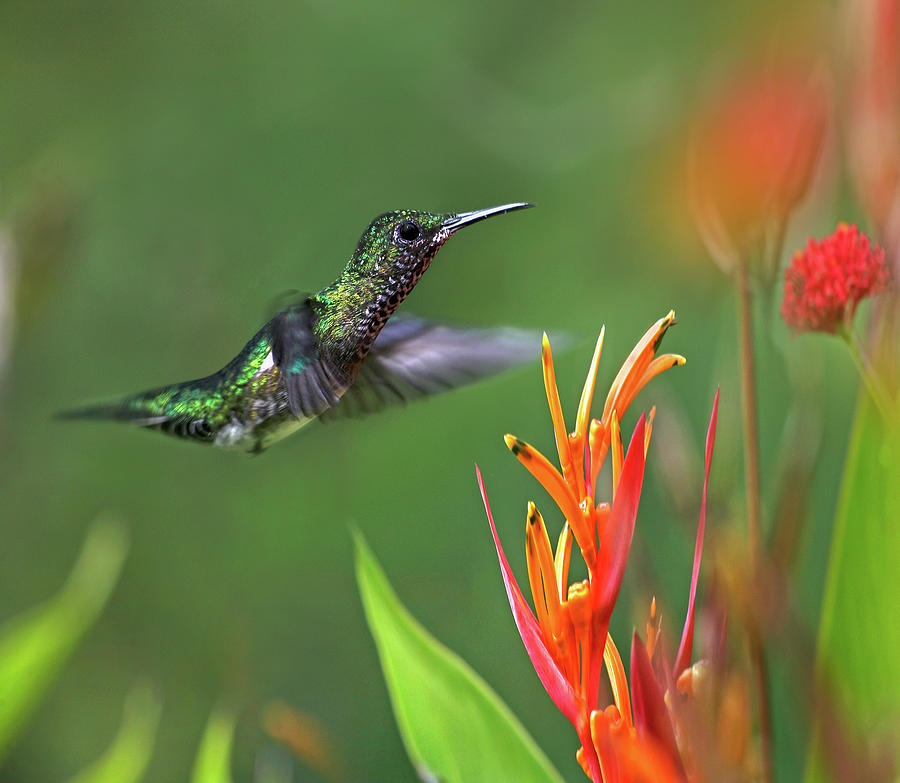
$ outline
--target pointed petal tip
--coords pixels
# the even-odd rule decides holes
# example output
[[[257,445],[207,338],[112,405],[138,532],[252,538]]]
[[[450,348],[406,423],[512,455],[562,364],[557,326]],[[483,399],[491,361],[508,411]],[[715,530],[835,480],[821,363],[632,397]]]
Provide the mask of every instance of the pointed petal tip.
[[[688,606],[681,639],[675,661],[674,675],[677,677],[690,666],[694,631],[696,594],[698,587],[705,533],[707,509],[707,498],[711,464],[715,440],[719,393],[717,387],[710,419],[707,435],[704,459],[704,477],[695,546]]]

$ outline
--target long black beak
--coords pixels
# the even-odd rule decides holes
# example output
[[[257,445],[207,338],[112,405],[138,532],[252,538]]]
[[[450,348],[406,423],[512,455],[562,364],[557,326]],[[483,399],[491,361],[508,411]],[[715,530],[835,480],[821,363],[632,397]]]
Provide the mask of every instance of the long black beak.
[[[512,211],[533,207],[534,204],[526,202],[517,202],[469,212],[460,213],[453,216],[444,222],[443,226],[451,235],[462,227],[470,225],[492,216],[506,213]]]

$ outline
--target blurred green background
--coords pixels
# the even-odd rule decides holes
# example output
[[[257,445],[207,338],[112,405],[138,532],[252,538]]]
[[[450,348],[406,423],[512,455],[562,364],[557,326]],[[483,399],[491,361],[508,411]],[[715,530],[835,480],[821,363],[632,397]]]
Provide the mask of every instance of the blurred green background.
[[[415,780],[402,748],[353,579],[350,526],[361,528],[405,604],[434,634],[470,662],[512,707],[568,780],[584,779],[574,759],[575,736],[539,686],[512,623],[473,475],[479,462],[513,567],[525,578],[521,536],[526,500],[534,498],[557,530],[550,501],[507,452],[501,435],[511,431],[552,453],[552,433],[543,395],[536,343],[534,364],[484,384],[358,422],[314,426],[252,459],[121,427],[55,422],[52,413],[85,400],[203,375],[222,366],[268,316],[271,299],[286,289],[316,290],[335,277],[371,216],[398,207],[461,211],[517,200],[533,200],[539,209],[491,220],[453,238],[405,305],[406,312],[469,325],[507,324],[574,334],[585,339],[557,360],[563,406],[572,417],[597,331],[607,323],[601,392],[644,329],[674,306],[680,321],[665,342],[689,361],[644,391],[622,428],[631,431],[639,408],[660,407],[633,558],[612,632],[622,641],[643,620],[651,590],[659,596],[671,630],[680,627],[687,596],[705,428],[716,386],[723,388],[710,524],[729,522],[740,513],[739,407],[733,288],[679,221],[685,195],[677,186],[683,131],[702,84],[778,21],[779,6],[755,3],[525,4],[503,0],[446,4],[324,2],[94,2],[0,4],[0,225],[20,257],[13,341],[2,392],[0,472],[0,619],[34,605],[59,588],[95,515],[112,510],[129,525],[133,545],[114,597],[0,772],[0,781],[61,781],[99,755],[119,726],[124,696],[135,679],[148,676],[164,699],[161,726],[148,780],[185,780],[207,716],[223,695],[241,708],[234,764],[235,780],[249,780],[262,737],[258,712],[272,698],[316,715],[332,734],[354,780]],[[763,477],[778,462],[793,382],[802,377],[814,438],[822,437],[810,518],[794,586],[797,611],[816,629],[830,528],[855,387],[852,365],[838,346],[812,336],[793,339],[765,313],[760,331]],[[777,762],[784,780],[800,777],[804,731],[788,687],[776,698]],[[835,191],[795,225],[787,246],[831,228],[842,199],[839,171]],[[666,472],[685,476],[681,499],[672,496]],[[769,505],[777,488],[770,477],[762,487]],[[294,780],[319,779],[298,765]]]

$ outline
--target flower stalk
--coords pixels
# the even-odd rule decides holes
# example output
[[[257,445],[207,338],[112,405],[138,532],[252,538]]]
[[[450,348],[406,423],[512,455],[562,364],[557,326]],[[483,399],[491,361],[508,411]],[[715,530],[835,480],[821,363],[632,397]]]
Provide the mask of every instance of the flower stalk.
[[[838,333],[847,347],[856,366],[864,386],[885,422],[890,423],[894,415],[888,392],[884,389],[872,367],[865,356],[857,334],[851,324],[844,324],[838,329]]]
[[[750,554],[751,573],[756,579],[761,573],[762,542],[759,467],[759,437],[754,349],[753,302],[748,260],[744,257],[739,265],[738,294],[739,306],[738,310],[740,350],[744,460],[748,547]],[[750,628],[750,653],[752,660],[757,694],[762,750],[763,780],[767,783],[774,783],[774,773],[772,743],[772,728],[765,648],[757,630]]]

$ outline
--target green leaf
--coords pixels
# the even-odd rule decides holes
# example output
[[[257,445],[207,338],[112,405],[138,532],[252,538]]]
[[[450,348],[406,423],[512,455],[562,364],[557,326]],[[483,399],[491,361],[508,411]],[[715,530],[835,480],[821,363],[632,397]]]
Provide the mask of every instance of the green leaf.
[[[202,737],[195,760],[191,779],[192,783],[231,783],[230,758],[236,724],[236,715],[233,710],[220,706],[213,710]]]
[[[126,699],[122,724],[114,741],[102,757],[71,779],[69,783],[136,783],[142,779],[149,764],[156,737],[161,709],[161,701],[149,684],[143,683],[132,688]]]
[[[897,718],[897,706],[900,702],[900,623],[896,622],[900,575],[900,426],[888,427],[867,395],[863,395],[857,413],[846,463],[832,541],[818,641],[818,668],[826,677],[840,710],[836,716],[859,740],[884,739],[885,721]],[[827,772],[820,740],[814,739],[807,765],[806,783],[832,780]]]
[[[78,559],[66,583],[57,595],[44,604],[7,622],[0,630],[0,761],[9,749],[84,634],[100,614],[117,580],[128,548],[126,531],[122,525],[111,520],[96,521],[90,529]]]
[[[407,750],[422,779],[444,781],[448,783],[481,783],[485,781],[548,782],[561,783],[562,778],[507,706],[467,664],[429,635],[400,602],[361,535],[355,534],[356,552],[356,575],[368,623],[376,643],[396,717]]]

